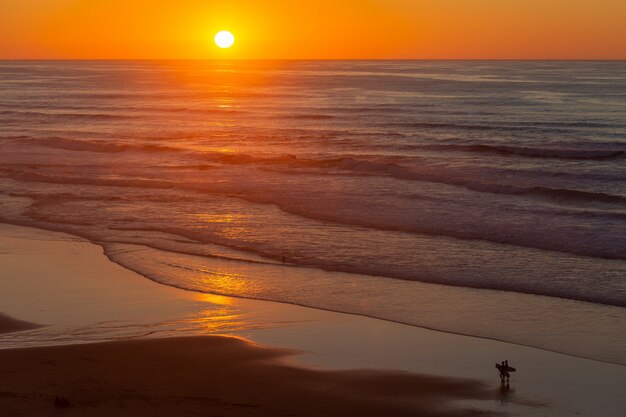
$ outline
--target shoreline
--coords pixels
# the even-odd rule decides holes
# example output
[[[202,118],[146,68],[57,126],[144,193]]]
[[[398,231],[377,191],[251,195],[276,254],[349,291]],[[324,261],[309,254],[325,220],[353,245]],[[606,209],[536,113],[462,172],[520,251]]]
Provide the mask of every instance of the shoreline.
[[[339,310],[326,307],[316,307],[289,301],[277,301],[265,298],[248,297],[229,294],[224,294],[198,290],[193,290],[169,283],[165,284],[144,274],[140,271],[117,261],[108,253],[104,244],[89,241],[90,243],[103,248],[103,253],[109,261],[137,274],[159,285],[165,285],[182,291],[245,300],[251,300],[269,303],[277,303],[301,308],[318,310],[341,315],[348,315],[383,321],[388,323],[408,326],[434,332],[479,339],[529,348],[591,361],[626,367],[625,363],[592,357],[534,345],[489,336],[485,336],[449,330],[443,330],[438,328],[415,324],[407,321],[402,321],[360,313]],[[622,308],[616,305],[600,304],[589,301],[554,297],[545,295],[519,292],[513,292],[513,294],[551,299],[556,298],[563,301]],[[198,255],[191,255],[186,253],[168,250],[172,253],[194,257]],[[236,261],[255,262],[254,260],[240,259],[235,259]],[[218,256],[206,255],[207,258],[222,259]],[[145,247],[159,251],[160,249],[144,244]],[[488,291],[509,292],[504,290],[487,289]],[[433,284],[448,287],[456,287],[448,284]],[[480,288],[462,287],[481,290],[485,290]],[[428,282],[419,282],[423,284],[432,285]],[[59,230],[59,233],[70,233]],[[322,270],[331,273],[336,271]],[[292,268],[299,268],[295,264]],[[375,278],[379,276],[370,276]]]
[[[626,319],[625,310],[620,307],[577,300],[516,292],[428,283],[419,281],[389,280],[390,291],[378,293],[360,292],[357,297],[371,297],[371,304],[378,303],[380,308],[373,315],[370,308],[363,309],[352,300],[345,309],[337,308],[337,300],[319,299],[312,303],[293,297],[293,288],[286,292],[280,290],[281,284],[273,278],[264,282],[244,275],[238,276],[236,267],[229,272],[232,263],[256,264],[256,256],[238,258],[195,254],[150,246],[142,241],[131,243],[102,240],[47,223],[34,225],[20,221],[4,224],[65,234],[100,247],[109,261],[155,283],[191,293],[283,304],[323,311],[371,318],[433,331],[512,344],[609,364],[626,366],[626,339],[618,335]],[[379,280],[380,277],[312,269],[300,269],[294,265],[293,271],[287,278],[306,290],[313,281],[326,285],[336,285],[343,296],[355,288],[351,286],[351,280],[358,279],[364,288],[371,284],[368,280]],[[195,271],[188,276],[179,275],[183,269],[193,270],[193,265],[208,269],[201,274],[220,276],[222,269],[240,281],[235,288],[220,284],[206,288],[193,282]],[[415,310],[408,312],[409,320],[402,320],[402,312],[395,310],[387,301],[408,294],[423,301],[410,307]],[[160,259],[159,268],[146,267],[145,262],[136,263],[133,259],[133,252],[146,254],[145,259]],[[262,289],[264,285],[274,288],[273,298],[262,292],[249,292],[246,287]],[[484,317],[496,316],[501,317],[484,325]],[[458,325],[458,317],[464,317],[467,330]],[[163,279],[163,265],[169,268],[164,276],[173,276],[177,279]],[[268,265],[282,268],[288,265],[277,263]],[[582,326],[586,329],[585,336],[580,336]],[[416,323],[410,317],[421,317]],[[300,274],[307,274],[305,279],[300,280]],[[595,340],[606,340],[601,345]],[[330,273],[333,281],[327,280]],[[227,248],[235,253],[239,250]]]
[[[498,393],[493,362],[506,358],[521,370],[513,379],[516,394],[480,405],[481,410],[497,412],[507,411],[527,415],[542,415],[545,409],[536,404],[550,403],[551,416],[570,416],[573,412],[602,410],[604,416],[618,416],[617,411],[626,406],[617,389],[626,376],[625,367],[502,342],[430,330],[371,318],[271,302],[196,293],[158,284],[112,262],[105,257],[101,247],[64,233],[0,224],[0,248],[5,245],[3,269],[13,272],[15,281],[0,280],[0,311],[17,318],[50,326],[0,335],[0,354],[10,348],[62,345],[78,343],[84,346],[109,340],[150,339],[205,335],[232,335],[263,345],[304,352],[284,359],[293,366],[328,371],[374,368],[430,375],[447,378],[465,378],[493,385],[492,393]],[[588,381],[603,380],[602,387]],[[546,368],[546,363],[553,367],[552,372]]]
[[[12,223],[6,223],[0,220],[0,234],[4,226],[35,230],[68,236],[79,241],[88,243],[101,249],[102,253],[110,263],[117,265],[123,269],[160,286],[165,286],[184,293],[201,294],[211,297],[221,297],[239,300],[266,303],[276,303],[304,309],[309,309],[342,315],[347,315],[382,321],[394,324],[404,325],[434,332],[484,340],[524,347],[577,358],[594,361],[601,363],[626,367],[626,364],[614,361],[566,352],[559,350],[492,337],[441,329],[424,325],[418,325],[406,322],[360,313],[343,311],[330,308],[315,307],[288,301],[279,301],[263,298],[256,298],[194,290],[168,283],[164,283],[145,275],[140,271],[116,261],[102,242],[93,242],[87,238],[65,231],[61,228],[46,228],[18,222]],[[547,296],[521,293],[514,294],[530,295],[534,297],[542,297],[553,298]],[[585,301],[562,299],[566,301],[595,304]],[[173,252],[174,253],[196,257],[183,252]],[[41,327],[41,325],[26,322],[26,324],[32,324],[36,327]],[[146,245],[148,249],[161,250]],[[220,259],[220,257],[207,256],[210,258]],[[255,260],[239,259],[246,262]],[[488,290],[500,292],[500,290]]]
[[[9,316],[0,313],[0,333],[10,333],[17,332],[34,329],[38,328],[43,326],[38,324],[19,320]]]

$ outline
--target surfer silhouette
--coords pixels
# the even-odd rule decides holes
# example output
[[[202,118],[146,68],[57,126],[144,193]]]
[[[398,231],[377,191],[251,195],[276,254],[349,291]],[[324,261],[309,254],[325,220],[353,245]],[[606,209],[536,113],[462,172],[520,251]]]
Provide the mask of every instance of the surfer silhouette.
[[[510,377],[510,372],[515,372],[517,368],[510,367],[508,364],[508,360],[505,360],[500,363],[496,363],[495,366],[498,369],[501,382],[505,382],[505,380],[508,384]]]

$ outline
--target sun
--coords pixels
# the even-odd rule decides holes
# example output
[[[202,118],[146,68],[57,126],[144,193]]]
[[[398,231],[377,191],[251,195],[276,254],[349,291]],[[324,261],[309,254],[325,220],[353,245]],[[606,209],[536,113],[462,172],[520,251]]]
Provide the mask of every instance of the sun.
[[[235,37],[234,36],[231,32],[224,30],[222,30],[217,33],[214,38],[215,44],[219,47],[224,49],[229,48],[233,45],[235,41]]]

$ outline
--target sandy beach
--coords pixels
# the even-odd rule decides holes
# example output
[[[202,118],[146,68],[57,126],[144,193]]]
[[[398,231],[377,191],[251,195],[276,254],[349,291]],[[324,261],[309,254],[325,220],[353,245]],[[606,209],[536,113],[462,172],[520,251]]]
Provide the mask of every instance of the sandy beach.
[[[57,395],[64,395],[71,401],[70,415],[93,416],[162,416],[173,415],[272,416],[287,415],[318,416],[379,416],[383,415],[404,416],[444,416],[467,415],[463,410],[446,410],[449,399],[483,399],[492,397],[493,393],[485,386],[474,381],[432,377],[414,374],[367,371],[318,371],[283,365],[277,360],[287,353],[251,345],[238,339],[214,336],[210,337],[175,338],[0,351],[0,371],[6,376],[0,383],[2,415],[44,415],[52,409],[53,398]]]
[[[54,411],[53,400],[56,395],[66,396],[72,405],[66,412],[76,415],[278,415],[422,415],[427,416],[503,414],[533,416],[555,416],[588,415],[619,416],[626,405],[621,394],[626,375],[625,367],[494,341],[427,330],[401,324],[284,304],[201,294],[160,285],[109,261],[100,247],[67,234],[9,225],[0,225],[0,255],[3,278],[0,282],[0,311],[9,316],[0,316],[0,374],[5,375],[0,382],[0,415],[37,416]],[[506,358],[520,368],[508,389],[501,389],[492,362]]]

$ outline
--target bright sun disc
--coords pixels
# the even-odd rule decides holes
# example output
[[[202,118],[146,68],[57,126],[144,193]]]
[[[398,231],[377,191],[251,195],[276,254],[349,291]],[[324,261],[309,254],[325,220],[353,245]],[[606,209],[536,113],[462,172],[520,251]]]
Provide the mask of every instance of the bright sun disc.
[[[215,36],[214,40],[217,46],[221,48],[227,48],[231,47],[234,43],[235,39],[233,34],[231,32],[227,31],[219,31]]]

